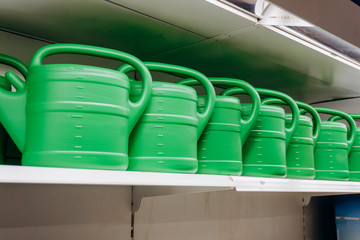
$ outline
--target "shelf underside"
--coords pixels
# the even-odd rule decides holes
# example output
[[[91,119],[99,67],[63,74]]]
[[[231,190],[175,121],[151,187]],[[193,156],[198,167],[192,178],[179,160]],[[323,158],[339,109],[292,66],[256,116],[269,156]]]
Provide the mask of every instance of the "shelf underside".
[[[360,85],[356,83],[360,77],[360,65],[353,64],[332,53],[299,39],[281,34],[281,30],[260,24],[254,16],[242,16],[218,7],[206,1],[165,1],[161,0],[111,1],[73,1],[68,5],[59,0],[51,1],[38,0],[29,2],[24,0],[18,1],[2,1],[0,12],[0,28],[11,33],[38,39],[42,45],[54,42],[64,42],[88,44],[112,48],[131,53],[143,60],[177,64],[196,69],[209,76],[220,76],[244,79],[257,87],[271,88],[283,91],[295,98],[307,102],[321,101],[334,98],[355,97],[360,93]],[[1,37],[2,53],[9,54],[18,57],[28,63],[35,49],[28,50],[29,46]]]

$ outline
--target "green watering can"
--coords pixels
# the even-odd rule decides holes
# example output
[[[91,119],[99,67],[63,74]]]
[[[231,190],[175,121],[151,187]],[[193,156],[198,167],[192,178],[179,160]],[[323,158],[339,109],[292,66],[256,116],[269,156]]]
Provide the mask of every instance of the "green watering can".
[[[21,61],[20,60],[10,56],[4,54],[0,54],[0,64],[3,64],[12,67],[17,70],[25,77],[27,76],[28,70],[26,65]],[[4,164],[6,162],[7,148],[7,143],[9,140],[9,144],[13,144],[13,142],[8,137],[8,135],[2,125],[0,125],[0,164]],[[0,88],[5,89],[3,90],[11,91],[11,85],[9,81],[4,76],[0,76]]]
[[[351,150],[349,156],[348,155],[349,161],[348,160],[349,167],[350,181],[360,181],[360,133],[360,129],[358,126],[356,129],[356,134],[355,139],[351,148]],[[329,121],[335,121],[341,119],[343,119],[339,116],[334,116],[329,119]],[[360,119],[360,114],[349,114],[354,120],[356,119]]]
[[[242,171],[242,144],[246,139],[250,131],[254,125],[260,111],[260,97],[254,88],[246,82],[238,79],[220,78],[208,78],[214,86],[215,85],[238,87],[244,90],[251,98],[253,103],[250,115],[245,118],[241,115],[241,105],[238,98],[230,96],[216,96],[215,103],[215,109],[207,125],[198,142],[198,154],[199,168],[197,173],[202,174],[240,175]],[[195,79],[187,79],[179,82],[180,84],[189,85],[195,85],[199,84]],[[201,109],[205,108],[205,104],[206,96],[199,96],[198,103],[198,107]]]
[[[207,105],[202,113],[197,112],[197,96],[196,91],[192,87],[166,82],[153,82],[151,102],[149,104],[130,137],[129,156],[130,160],[128,170],[135,171],[165,172],[188,173],[194,173],[198,170],[197,149],[197,142],[207,123],[213,111],[215,102],[215,92],[213,87],[209,80],[201,73],[191,69],[179,66],[167,64],[147,62],[145,64],[150,71],[155,71],[184,76],[196,79],[204,86],[207,93]],[[131,95],[137,97],[142,87],[137,81],[133,81],[134,86]],[[127,73],[134,70],[132,66],[124,65],[119,70],[124,73]]]
[[[266,89],[256,88],[256,91],[262,96],[279,98],[289,105],[291,109],[293,117],[289,126],[285,126],[285,112],[283,108],[276,106],[261,105],[259,117],[258,117],[255,125],[251,131],[249,136],[243,146],[243,171],[242,175],[247,176],[272,177],[286,177],[286,149],[289,144],[294,133],[298,125],[299,119],[299,110],[294,100],[284,93]],[[236,88],[231,88],[224,91],[222,94],[227,96],[236,94],[243,93],[243,90]],[[250,115],[251,104],[243,104],[242,111],[243,115]]]
[[[12,72],[7,72],[6,76],[17,89],[15,93],[0,89],[0,120],[22,153],[22,165],[35,166],[124,170],[128,167],[128,137],[132,129],[146,107],[151,95],[151,87],[152,79],[150,73],[140,60],[133,56],[122,52],[105,48],[84,45],[70,44],[56,44],[46,46],[37,51],[31,61],[26,83],[21,80]],[[48,56],[63,53],[88,55],[114,59],[131,64],[140,72],[144,85],[142,95],[136,103],[129,101],[129,80],[127,76],[119,71],[92,66],[73,64],[42,64],[43,59]]]
[[[315,149],[315,179],[328,180],[349,180],[349,173],[348,156],[355,139],[356,131],[356,125],[354,120],[347,114],[338,110],[319,107],[315,107],[315,110],[319,113],[321,113],[339,116],[347,121],[350,126],[348,130],[344,123],[329,121],[321,121],[320,133],[317,145]]]
[[[319,135],[321,120],[319,115],[314,108],[309,105],[299,101],[295,101],[299,109],[304,113],[308,112],[312,117],[312,118],[304,115],[300,115],[299,122],[298,126],[294,134],[286,151],[287,178],[304,179],[314,179],[315,175],[314,160],[314,152],[317,141]],[[263,100],[263,104],[284,104],[284,102],[279,99],[270,98]],[[292,116],[291,114],[286,114],[285,123],[288,127],[291,124]]]

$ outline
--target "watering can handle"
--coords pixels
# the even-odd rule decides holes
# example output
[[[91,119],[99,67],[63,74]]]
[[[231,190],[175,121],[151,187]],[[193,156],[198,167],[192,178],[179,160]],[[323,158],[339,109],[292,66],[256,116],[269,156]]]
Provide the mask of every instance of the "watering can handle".
[[[293,115],[292,121],[290,127],[286,127],[285,129],[286,135],[286,145],[288,146],[293,135],[294,134],[299,122],[299,116],[300,114],[297,105],[293,99],[287,95],[283,93],[268,89],[256,88],[255,89],[259,94],[261,96],[265,96],[278,98],[282,100],[288,105],[289,105],[292,112],[292,117]],[[227,95],[227,96],[236,94],[241,93],[243,93],[243,90],[238,88],[230,88],[222,92],[222,95]]]
[[[28,69],[25,63],[24,63],[18,59],[4,54],[0,54],[0,62],[1,64],[5,64],[12,67],[17,70],[26,78],[28,71]],[[8,76],[8,79],[14,87],[18,90],[22,89],[24,86],[24,82],[20,79],[11,77],[9,78]],[[10,77],[12,74],[16,75],[10,71]]]
[[[342,119],[343,119],[343,118],[337,115],[335,115],[331,117],[330,116],[329,121],[336,121]],[[347,114],[354,119],[360,119],[360,114]]]
[[[308,112],[312,117],[314,125],[313,128],[313,132],[312,137],[314,142],[314,146],[316,144],[319,136],[321,121],[321,119],[319,115],[315,109],[311,106],[305,103],[299,101],[295,101],[298,106],[301,115],[302,114]],[[274,98],[267,98],[261,103],[266,104],[286,104],[282,100]]]
[[[180,75],[184,75],[188,77],[193,78],[200,82],[204,87],[207,93],[208,98],[207,100],[207,104],[205,108],[204,112],[200,113],[198,112],[197,114],[199,122],[198,129],[198,138],[200,137],[207,123],[210,118],[214,108],[215,102],[215,91],[211,83],[206,76],[199,72],[188,68],[175,65],[166,64],[162,63],[150,62],[144,62],[145,66],[151,71],[156,71],[165,72],[171,74]],[[124,65],[118,69],[123,73],[127,73],[134,70],[134,68],[128,65]]]
[[[129,101],[130,109],[129,123],[130,133],[133,128],[138,120],[145,109],[149,101],[151,96],[152,80],[151,74],[145,66],[142,61],[132,55],[119,51],[100,47],[77,44],[52,44],[44,47],[37,51],[33,57],[29,68],[35,67],[41,65],[44,58],[51,55],[58,54],[68,53],[69,54],[77,54],[95,56],[118,60],[129,64],[135,68],[140,74],[143,81],[143,89],[142,94],[138,101],[134,102]]]
[[[18,59],[4,54],[0,54],[0,62],[1,64],[5,64],[14,68],[20,72],[24,77],[26,77],[28,72],[28,69],[25,63],[24,63]]]
[[[328,114],[338,116],[346,120],[349,124],[350,128],[350,132],[348,132],[348,136],[347,140],[348,146],[348,152],[350,152],[352,146],[354,141],[355,141],[356,131],[356,124],[353,118],[348,114],[344,112],[334,109],[325,108],[321,107],[314,107],[317,112],[320,113]],[[334,121],[336,120],[334,116],[329,118],[329,121]]]
[[[245,119],[241,118],[241,136],[242,142],[246,142],[245,141],[251,130],[255,124],[260,112],[260,109],[261,101],[259,96],[255,89],[248,83],[242,80],[230,78],[209,78],[210,82],[214,85],[222,85],[236,87],[244,89],[245,92],[250,96],[253,103],[252,106],[252,110],[250,115]],[[179,84],[188,85],[197,85],[200,83],[194,79],[185,79],[178,82]]]

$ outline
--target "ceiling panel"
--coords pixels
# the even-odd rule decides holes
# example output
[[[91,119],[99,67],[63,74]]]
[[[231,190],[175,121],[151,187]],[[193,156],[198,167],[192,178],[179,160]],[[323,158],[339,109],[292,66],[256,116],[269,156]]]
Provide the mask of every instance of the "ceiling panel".
[[[254,25],[252,21],[202,0],[167,1],[161,0],[56,0],[49,1],[43,0],[2,0],[0,10],[0,28],[45,39],[56,42],[69,42],[89,44],[113,48],[125,51],[135,55],[144,60],[160,61],[182,65],[200,70],[210,76],[220,76],[241,78],[248,81],[256,86],[281,90],[291,94],[298,99],[305,100],[309,102],[335,98],[359,95],[360,91],[360,73],[359,69],[323,51],[321,52],[278,33],[259,24]],[[11,44],[16,49],[16,44]]]
[[[261,26],[255,26],[250,29],[235,31],[222,36],[195,44],[185,48],[155,57],[153,60],[162,61],[183,65],[197,69],[210,76],[214,76],[233,77],[243,79],[253,84],[254,86],[275,89],[287,92],[297,99],[309,102],[348,96],[357,96],[360,92],[360,84],[356,84],[360,78],[360,71],[354,68],[292,40]]]
[[[177,28],[168,24],[144,15],[105,1],[93,0],[54,0],[50,1],[38,0],[19,0],[15,1],[11,0],[2,0],[0,10],[0,28],[6,29],[28,35],[34,36],[56,42],[63,42],[82,43],[113,48],[129,52],[141,58],[154,55],[174,49],[178,48],[203,40],[204,37],[185,30]]]
[[[199,34],[206,37],[211,37],[253,25],[255,25],[253,21],[248,20],[226,10],[218,7],[204,0],[187,0],[175,1],[153,0],[111,0],[108,2],[113,2],[127,7],[151,16],[153,16],[161,20]]]

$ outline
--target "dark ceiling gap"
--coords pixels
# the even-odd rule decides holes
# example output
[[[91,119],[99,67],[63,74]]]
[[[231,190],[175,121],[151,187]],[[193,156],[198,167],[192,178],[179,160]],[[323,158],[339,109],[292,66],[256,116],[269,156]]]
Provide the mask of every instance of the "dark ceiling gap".
[[[191,47],[198,44],[202,44],[206,42],[215,41],[222,40],[220,39],[226,38],[230,38],[232,37],[232,33],[235,33],[239,31],[239,30],[243,30],[249,28],[253,28],[255,24],[253,25],[251,25],[239,28],[223,33],[221,33],[217,35],[195,42],[179,47],[175,48],[159,54],[148,57],[148,61],[152,59],[160,57],[164,55],[170,54],[186,48]]]
[[[178,26],[155,17],[148,15],[144,13],[128,7],[115,2],[110,0],[102,0],[104,1],[111,4],[115,5],[136,13],[152,19],[179,29],[185,31],[203,38],[208,39],[208,37],[202,35],[192,31]]]
[[[180,50],[185,49],[189,47],[209,41],[213,41],[213,38],[209,38],[195,42],[182,46],[176,48],[160,53],[159,54],[147,57],[146,58],[147,61],[152,61],[150,60],[155,59],[168,54],[175,53]]]
[[[57,43],[57,42],[46,39],[41,38],[31,35],[30,35],[23,33],[3,28],[0,28],[0,32],[1,31],[9,33],[23,37],[24,37],[35,40],[43,42],[50,44],[52,44]]]
[[[360,6],[360,0],[352,0],[352,2],[353,2],[359,6]]]
[[[360,96],[354,96],[352,97],[347,97],[339,98],[335,98],[327,100],[318,101],[310,103],[309,103],[310,105],[324,103],[339,101],[346,100],[356,99],[360,98]]]

